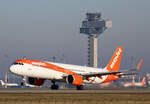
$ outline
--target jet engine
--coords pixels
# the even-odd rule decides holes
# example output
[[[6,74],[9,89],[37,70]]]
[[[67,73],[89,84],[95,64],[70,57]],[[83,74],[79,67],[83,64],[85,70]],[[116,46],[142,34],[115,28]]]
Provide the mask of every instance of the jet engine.
[[[36,85],[36,86],[40,86],[44,83],[44,79],[35,78],[29,77],[28,80],[29,84]]]
[[[78,75],[68,75],[66,79],[67,83],[74,85],[82,85],[83,81],[83,80],[82,76]]]

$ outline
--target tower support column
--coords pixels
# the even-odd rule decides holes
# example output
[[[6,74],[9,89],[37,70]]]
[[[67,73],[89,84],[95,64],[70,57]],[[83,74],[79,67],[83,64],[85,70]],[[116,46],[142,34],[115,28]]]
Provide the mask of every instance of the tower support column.
[[[90,67],[98,67],[98,39],[97,35],[92,35],[88,37],[89,39],[89,43],[88,54],[89,52],[88,57],[89,58],[88,61],[89,59],[88,64]]]

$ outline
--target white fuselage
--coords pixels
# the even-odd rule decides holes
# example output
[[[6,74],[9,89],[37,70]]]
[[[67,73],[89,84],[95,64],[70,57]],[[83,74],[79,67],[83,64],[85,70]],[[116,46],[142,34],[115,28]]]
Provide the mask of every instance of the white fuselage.
[[[119,73],[121,72],[118,72],[119,70],[121,58],[122,50],[123,52],[123,47],[118,47],[116,50],[116,51],[110,61],[105,68],[95,68],[83,66],[74,65],[57,63],[52,62],[48,62],[36,60],[24,59],[18,60],[14,62],[12,66],[11,64],[10,71],[13,73],[18,75],[30,77],[37,78],[47,79],[51,80],[66,81],[67,83],[68,79],[67,79],[70,75],[71,77],[71,81],[68,83],[72,83],[74,85],[80,85],[86,83],[95,83],[95,84],[108,82],[119,79],[120,78]]]
[[[57,71],[52,69],[50,69],[36,65],[37,66],[30,64],[25,64],[25,63],[22,65],[13,65],[10,67],[10,71],[13,72],[13,73],[18,75],[31,77],[40,78],[54,80],[62,80],[64,75],[66,75],[66,73]],[[65,69],[67,69],[78,74],[99,72],[107,72],[109,71],[105,69],[95,68],[83,66],[73,65],[66,64],[62,64],[58,63],[50,62],[51,64],[61,67]],[[96,77],[90,77],[90,80],[85,80],[82,82],[87,83],[102,83],[107,77],[107,75],[103,75],[103,76],[100,77],[102,78]]]
[[[124,83],[123,86],[126,87],[144,87],[144,86],[141,82],[137,83],[139,82],[133,83],[131,83],[127,82],[129,83]]]
[[[6,83],[1,80],[0,81],[2,86],[20,86],[16,83]]]

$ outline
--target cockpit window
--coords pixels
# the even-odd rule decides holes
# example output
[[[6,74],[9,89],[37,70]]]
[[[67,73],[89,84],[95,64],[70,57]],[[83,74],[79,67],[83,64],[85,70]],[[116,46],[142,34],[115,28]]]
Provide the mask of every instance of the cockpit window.
[[[25,65],[22,63],[15,63],[17,62],[13,63],[13,65]]]

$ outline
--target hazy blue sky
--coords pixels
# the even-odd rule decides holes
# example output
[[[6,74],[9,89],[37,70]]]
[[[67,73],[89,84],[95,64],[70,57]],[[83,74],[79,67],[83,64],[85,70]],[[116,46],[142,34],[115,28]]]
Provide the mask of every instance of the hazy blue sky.
[[[150,72],[149,66],[150,52],[150,11],[150,0],[1,0],[0,3],[0,64],[1,68],[0,69],[1,75],[5,75],[3,73],[9,70],[9,65],[14,61],[25,56],[28,58],[37,59],[44,57],[50,60],[52,56],[56,56],[57,62],[63,62],[71,64],[75,64],[84,65],[87,63],[87,38],[84,34],[79,34],[79,29],[81,25],[82,20],[84,20],[86,12],[101,12],[103,18],[112,20],[113,24],[112,28],[107,30],[99,39],[99,54],[100,66],[105,66],[108,62],[113,53],[117,46],[122,45],[124,48],[123,60],[121,67],[126,68],[131,67],[131,57],[135,57],[136,60],[139,61],[140,57],[144,58],[143,68],[145,72]],[[61,59],[64,58],[64,61]]]

